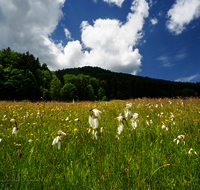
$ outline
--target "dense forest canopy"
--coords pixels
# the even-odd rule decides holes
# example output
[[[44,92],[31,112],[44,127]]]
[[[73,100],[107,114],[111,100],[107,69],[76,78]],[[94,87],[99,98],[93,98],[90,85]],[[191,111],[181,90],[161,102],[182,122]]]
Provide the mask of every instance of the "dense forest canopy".
[[[69,101],[73,99],[77,100],[91,100],[89,101],[98,100],[121,99],[126,99],[146,97],[154,98],[163,97],[175,97],[180,96],[184,97],[193,96],[200,96],[200,83],[176,82],[137,76],[121,73],[112,72],[98,67],[92,67],[88,66],[80,68],[73,68],[54,71],[50,71],[46,63],[41,64],[38,59],[28,52],[22,54],[18,52],[12,51],[9,47],[5,49],[0,50],[0,100],[37,100],[42,97],[42,99],[46,100]]]

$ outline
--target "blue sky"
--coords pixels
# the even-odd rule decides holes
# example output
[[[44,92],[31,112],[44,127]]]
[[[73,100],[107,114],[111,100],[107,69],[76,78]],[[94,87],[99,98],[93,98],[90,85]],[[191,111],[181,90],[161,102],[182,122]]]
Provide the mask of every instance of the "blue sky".
[[[128,73],[141,76],[174,81],[193,82],[200,82],[200,0],[94,0],[29,0],[25,1],[21,0],[12,0],[0,1],[0,49],[10,47],[12,50],[24,53],[28,51],[40,59],[41,63],[47,63],[48,67],[53,70],[86,66],[98,66],[112,71]]]

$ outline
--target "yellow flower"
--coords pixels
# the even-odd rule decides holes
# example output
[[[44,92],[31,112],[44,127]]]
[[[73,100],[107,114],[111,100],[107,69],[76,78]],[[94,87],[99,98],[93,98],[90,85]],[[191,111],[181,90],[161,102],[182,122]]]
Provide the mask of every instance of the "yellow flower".
[[[75,127],[74,132],[78,131],[77,127],[76,129]]]
[[[32,133],[31,136],[33,135]]]

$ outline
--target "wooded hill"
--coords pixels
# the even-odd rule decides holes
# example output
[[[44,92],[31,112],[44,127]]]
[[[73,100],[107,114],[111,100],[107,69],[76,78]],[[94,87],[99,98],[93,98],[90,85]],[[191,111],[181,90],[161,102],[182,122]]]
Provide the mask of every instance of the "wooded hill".
[[[122,73],[118,73],[96,67],[88,67],[66,69],[54,71],[50,71],[46,63],[41,64],[38,59],[28,52],[22,54],[17,52],[13,51],[9,47],[6,49],[2,49],[0,52],[0,100],[37,100],[42,98],[44,100],[71,101],[72,99],[85,100],[101,100],[120,99],[124,99],[148,97],[152,98],[167,97],[175,97],[180,96],[184,97],[193,96],[200,96],[200,83],[188,83],[167,81],[163,80],[137,76]]]

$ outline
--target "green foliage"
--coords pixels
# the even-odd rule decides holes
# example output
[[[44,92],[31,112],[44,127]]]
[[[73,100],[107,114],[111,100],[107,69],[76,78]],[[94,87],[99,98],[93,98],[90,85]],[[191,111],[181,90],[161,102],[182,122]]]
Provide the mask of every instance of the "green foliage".
[[[95,100],[95,96],[93,87],[91,86],[93,85],[88,85],[87,88],[87,99],[93,101]]]
[[[54,75],[53,74],[53,78],[50,84],[50,97],[55,100],[60,100],[61,96],[61,91],[62,85],[59,79]]]
[[[101,86],[98,91],[98,94],[99,100],[103,100],[102,99],[105,95],[105,91]]]
[[[76,85],[74,85],[70,83],[66,83],[68,84],[65,84],[61,90],[61,96],[62,100],[66,101],[70,100],[74,100],[72,99],[76,100],[77,98],[77,90],[75,86]]]
[[[102,101],[107,101],[107,97],[105,96],[103,96]]]

